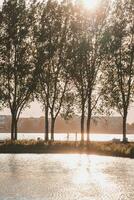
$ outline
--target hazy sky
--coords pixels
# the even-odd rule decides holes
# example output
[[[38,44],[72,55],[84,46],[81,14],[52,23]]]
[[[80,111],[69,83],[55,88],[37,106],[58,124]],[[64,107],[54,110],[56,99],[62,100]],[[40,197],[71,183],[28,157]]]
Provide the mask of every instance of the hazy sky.
[[[36,102],[32,102],[34,103],[31,103],[31,107],[29,108],[28,108],[24,111],[23,112],[21,116],[26,117],[37,117],[44,116],[44,112],[43,112],[40,104]],[[134,122],[134,106],[129,110],[128,117],[128,123],[130,123]],[[4,110],[0,111],[0,115],[6,115],[10,114],[10,110],[6,108]],[[118,115],[117,113],[116,115]]]
[[[36,102],[34,102],[31,104],[31,108],[30,109],[26,109],[22,114],[21,116],[30,117],[28,116],[32,117],[31,116],[35,117],[39,117],[45,114],[43,113],[40,105],[40,104]],[[128,122],[130,123],[134,122],[134,104],[129,111],[128,116]],[[10,109],[5,109],[2,111],[0,111],[0,115],[5,114],[6,114],[6,115],[10,113],[9,110]],[[0,0],[0,7],[1,5],[3,1],[4,0]]]

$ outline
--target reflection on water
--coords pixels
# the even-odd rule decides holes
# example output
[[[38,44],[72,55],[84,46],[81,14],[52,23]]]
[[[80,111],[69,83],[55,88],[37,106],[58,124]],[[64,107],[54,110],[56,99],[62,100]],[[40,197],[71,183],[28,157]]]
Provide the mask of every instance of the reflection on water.
[[[122,140],[122,134],[104,134],[100,133],[98,134],[92,133],[91,135],[90,133],[90,137],[91,141],[108,141],[114,139],[112,138],[116,138]],[[76,139],[77,138],[78,141],[81,139],[81,135],[79,134],[77,134],[77,137],[76,136],[76,134],[74,133],[69,134],[69,137],[68,134],[65,134],[59,133],[61,134],[55,134],[55,140],[65,141],[67,140],[71,141],[75,141]],[[29,133],[18,133],[18,139],[33,139],[37,140],[37,138],[45,139],[44,138],[44,134],[42,133],[33,133],[35,134]],[[11,134],[9,133],[0,133],[0,140],[9,139],[11,138]],[[129,141],[134,141],[134,134],[128,134],[127,136]],[[86,134],[84,135],[85,139],[85,141],[87,137]],[[50,139],[50,135],[49,133],[49,137]]]
[[[134,192],[133,188],[134,182],[134,160],[122,158],[108,157],[103,156],[87,155],[64,155],[56,154],[52,155],[48,154],[43,155],[31,154],[13,154],[3,155],[2,153],[0,160],[0,200],[67,200],[134,200]]]

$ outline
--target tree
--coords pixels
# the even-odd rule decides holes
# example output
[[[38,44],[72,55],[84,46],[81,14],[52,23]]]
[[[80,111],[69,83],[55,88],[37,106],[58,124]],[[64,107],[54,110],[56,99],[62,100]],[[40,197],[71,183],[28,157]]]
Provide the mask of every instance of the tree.
[[[108,105],[113,108],[117,110],[121,115],[123,119],[123,142],[127,142],[126,133],[126,125],[128,110],[132,101],[133,101],[134,87],[134,45],[133,41],[134,29],[133,6],[133,1],[129,0],[130,1],[124,1],[120,0],[113,3],[113,9],[110,17],[109,18],[107,29],[104,38],[106,55],[106,59],[104,63],[105,66],[103,70],[105,75],[104,82],[105,87],[104,90],[105,95],[105,99]]]
[[[54,129],[55,121],[60,112],[62,106],[64,101],[64,97],[67,90],[69,81],[68,74],[65,70],[65,66],[67,65],[66,54],[68,34],[68,30],[69,6],[66,2],[58,3],[57,1],[53,1],[49,0],[46,4],[42,4],[42,11],[41,16],[35,30],[35,40],[37,52],[36,59],[36,65],[38,69],[39,82],[38,83],[38,94],[39,100],[43,103],[45,110],[45,117],[46,135],[45,139],[48,140],[48,119],[49,113],[51,118],[51,140],[54,140]]]
[[[70,55],[70,60],[72,64],[69,71],[77,91],[78,97],[80,101],[81,109],[81,136],[82,134],[81,140],[85,139],[84,138],[84,124],[86,113],[87,115],[87,124],[86,128],[87,136],[87,141],[89,141],[90,126],[91,118],[93,113],[97,108],[98,102],[101,95],[99,81],[101,75],[100,68],[104,55],[101,49],[102,44],[101,39],[103,35],[106,19],[108,13],[108,9],[106,9],[106,4],[104,3],[95,11],[91,13],[87,10],[78,6],[74,11],[74,15],[72,21],[72,40],[70,50],[71,48]]]
[[[25,4],[25,0],[5,0],[3,4],[2,11],[2,22],[0,25],[0,79],[1,85],[2,95],[4,99],[4,104],[10,108],[12,118],[11,125],[11,139],[16,140],[17,138],[17,125],[20,115],[22,111],[28,104],[31,101],[32,93],[34,89],[34,85],[35,81],[33,81],[34,77],[34,66],[32,63],[32,48],[30,44],[31,37],[30,34],[30,26],[28,14],[28,10]]]
[[[71,91],[72,88],[71,87],[68,93],[67,91],[64,97],[64,102],[62,107],[61,110],[60,114],[63,119],[67,122],[72,118],[75,113],[74,112],[74,104],[75,96],[74,91]]]
[[[86,24],[84,11],[83,9],[81,10],[79,6],[76,6],[76,9],[74,6],[74,9],[71,24],[71,39],[70,46],[68,54],[68,60],[69,58],[71,64],[70,65],[68,69],[69,72],[73,83],[76,89],[76,96],[78,99],[79,108],[81,113],[81,142],[85,141],[84,140],[84,133],[85,113],[85,109],[87,97],[87,90],[88,86],[86,78],[86,68],[85,64],[86,60],[86,51],[88,47],[86,41]]]
[[[86,68],[86,76],[88,85],[87,104],[87,128],[86,126],[87,132],[87,141],[91,140],[90,139],[90,130],[91,118],[93,114],[100,111],[99,107],[103,105],[100,104],[102,93],[100,83],[101,76],[102,72],[101,71],[101,67],[104,57],[104,52],[101,50],[103,45],[102,40],[104,31],[106,26],[106,22],[109,12],[109,5],[108,1],[101,1],[100,4],[95,11],[89,15],[89,19],[88,26],[86,32],[87,33],[86,37],[88,48],[86,53],[87,55],[85,59],[87,61],[85,62]]]

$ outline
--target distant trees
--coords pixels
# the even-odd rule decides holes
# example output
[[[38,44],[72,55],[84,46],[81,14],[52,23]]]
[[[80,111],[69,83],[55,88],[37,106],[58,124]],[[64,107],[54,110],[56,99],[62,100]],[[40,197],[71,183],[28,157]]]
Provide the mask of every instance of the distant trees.
[[[34,67],[32,64],[32,50],[30,44],[30,39],[29,28],[30,26],[28,16],[28,11],[25,4],[25,0],[18,1],[16,0],[5,0],[3,4],[1,15],[0,34],[0,79],[1,91],[4,101],[5,105],[10,108],[12,118],[11,125],[11,139],[16,140],[17,138],[17,125],[20,115],[22,111],[27,105],[30,102],[32,93],[34,88],[33,82],[34,76]]]
[[[108,24],[105,36],[104,35],[105,41],[106,59],[104,62],[105,69],[104,67],[105,90],[104,88],[105,94],[105,99],[109,104],[110,108],[116,109],[121,115],[123,119],[123,142],[127,142],[126,133],[126,123],[127,119],[128,111],[130,104],[133,100],[134,90],[134,29],[133,4],[133,0],[125,1],[120,0],[113,3],[113,9],[111,14],[109,18]]]

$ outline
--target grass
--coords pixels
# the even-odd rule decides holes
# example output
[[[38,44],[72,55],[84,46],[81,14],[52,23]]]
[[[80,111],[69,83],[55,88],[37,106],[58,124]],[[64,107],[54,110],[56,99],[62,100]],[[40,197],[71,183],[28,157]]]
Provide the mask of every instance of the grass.
[[[82,145],[80,142],[68,141],[70,142],[62,141],[48,142],[32,140],[19,140],[15,141],[7,140],[2,144],[0,146],[0,153],[79,153],[94,154],[103,155],[114,156],[127,157],[134,158],[134,142],[127,143],[125,144],[121,143],[107,142],[88,142],[90,143],[84,142]]]

